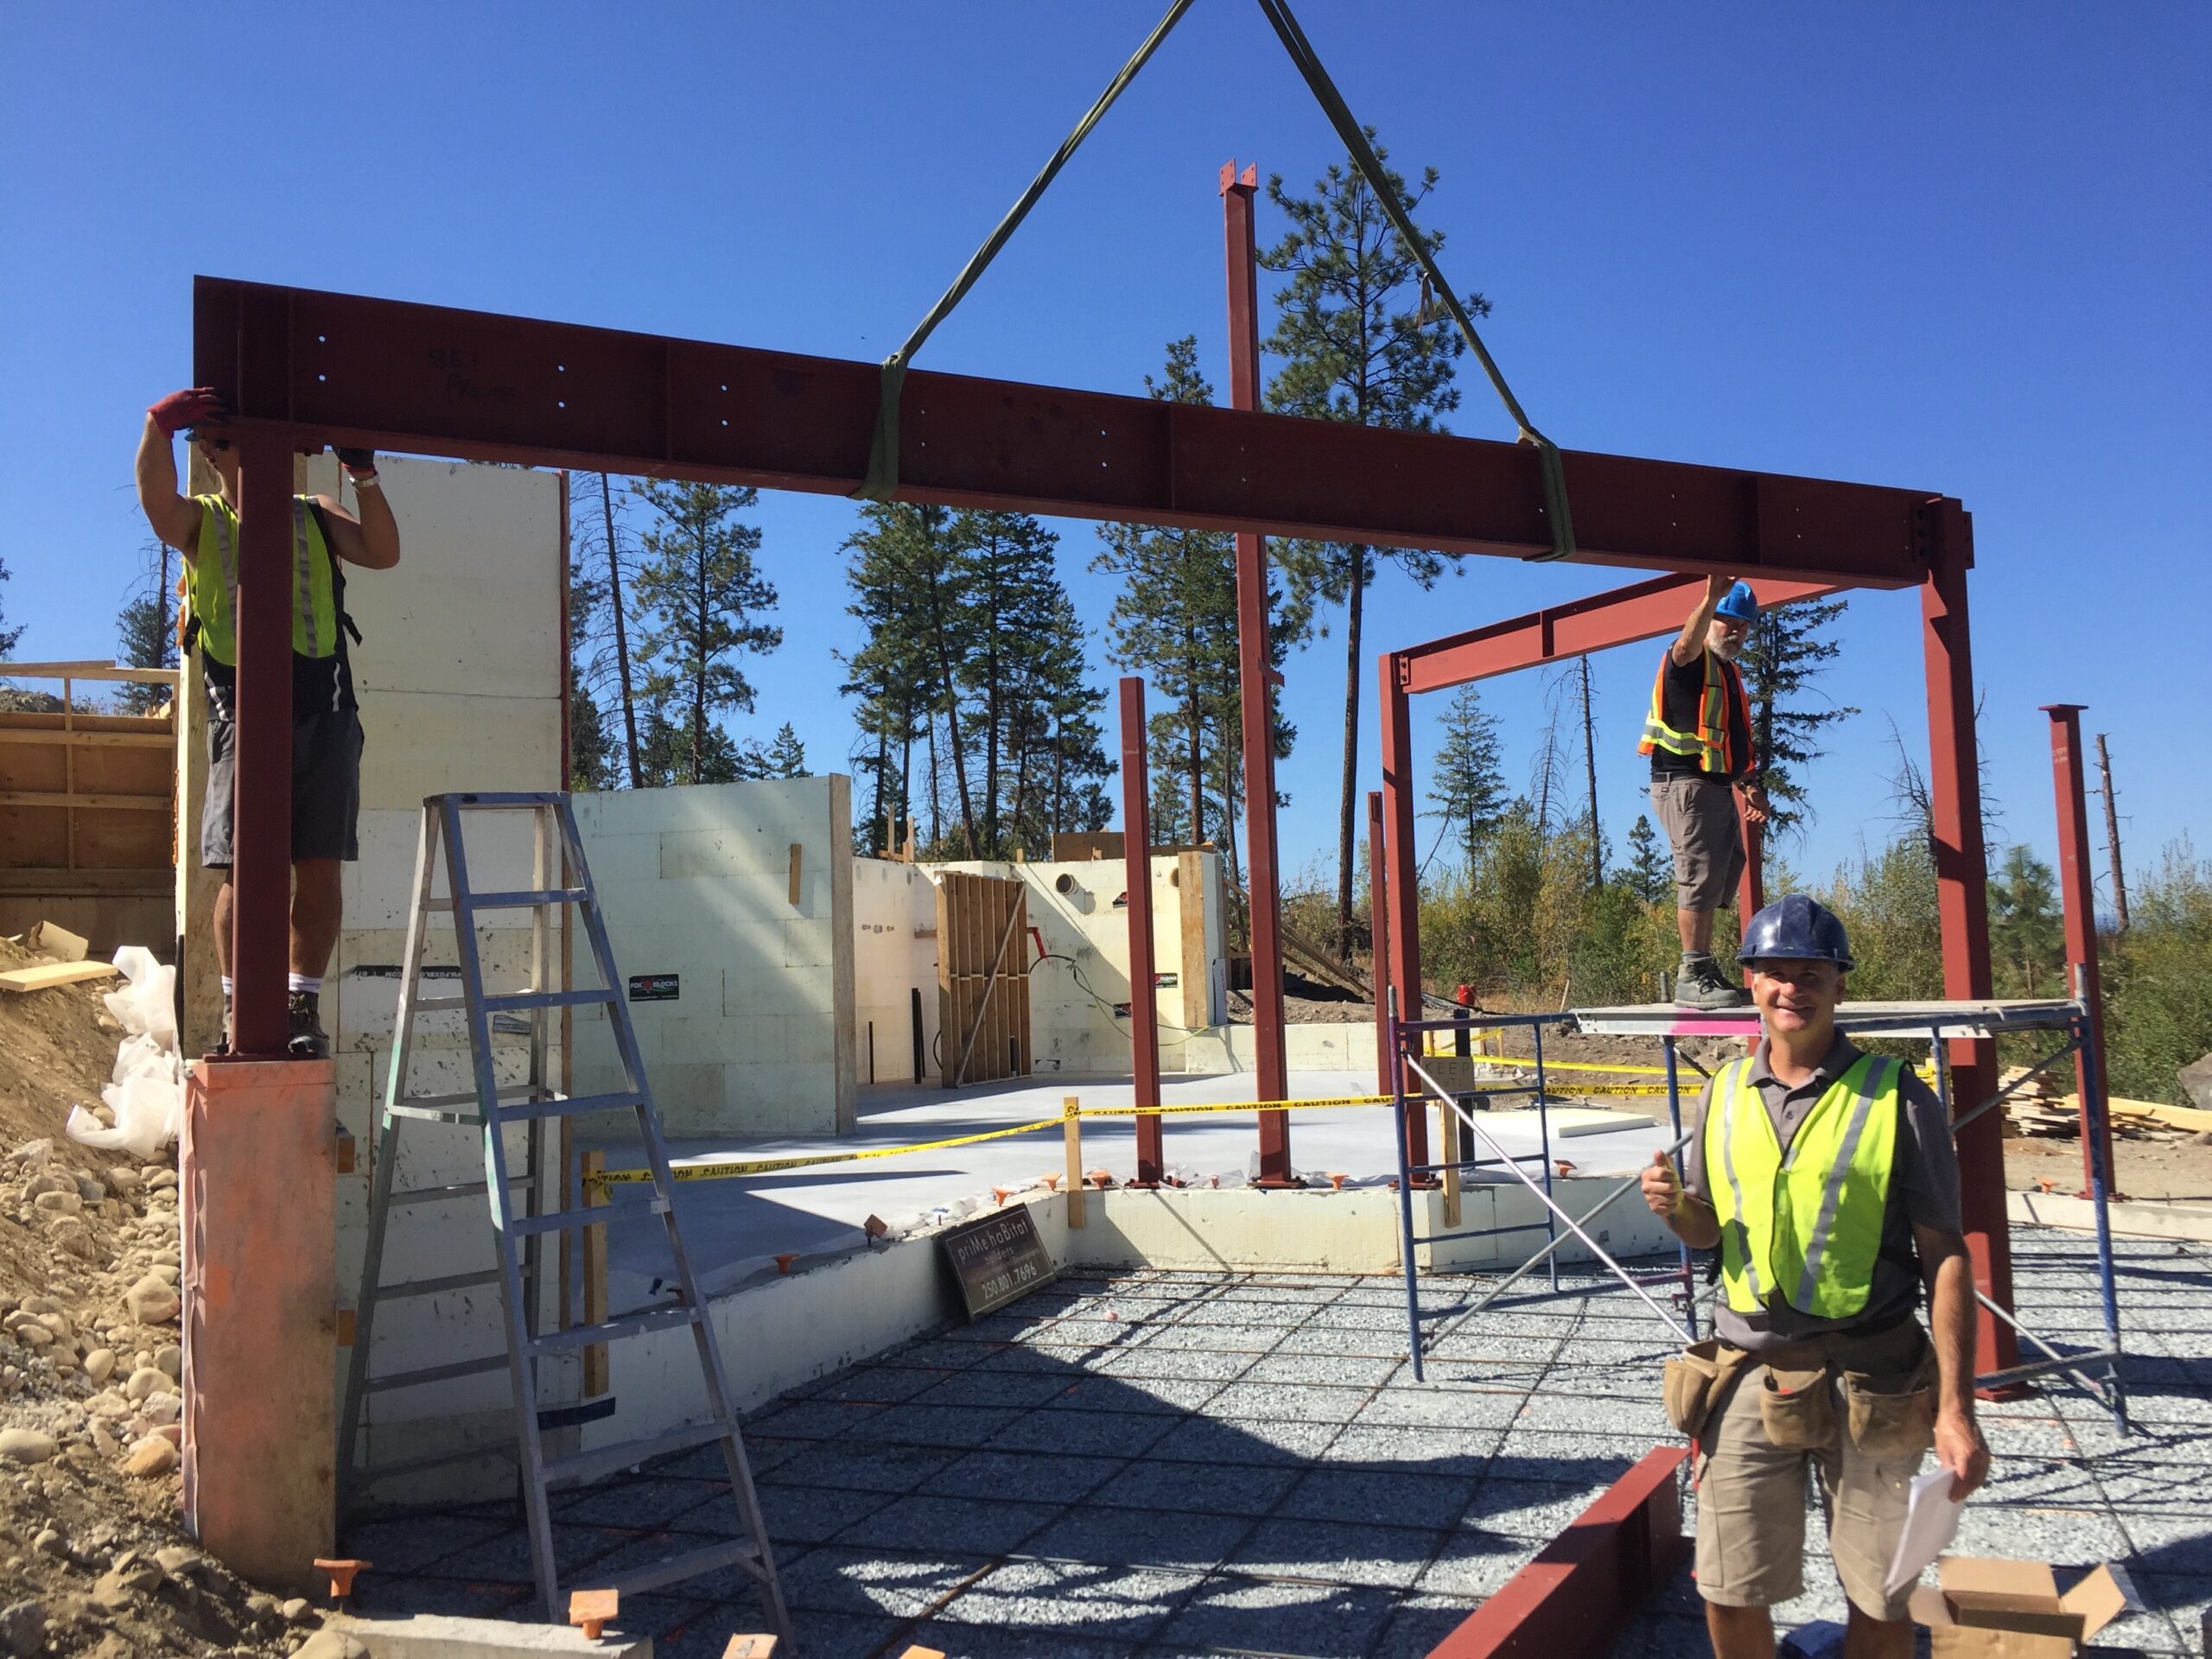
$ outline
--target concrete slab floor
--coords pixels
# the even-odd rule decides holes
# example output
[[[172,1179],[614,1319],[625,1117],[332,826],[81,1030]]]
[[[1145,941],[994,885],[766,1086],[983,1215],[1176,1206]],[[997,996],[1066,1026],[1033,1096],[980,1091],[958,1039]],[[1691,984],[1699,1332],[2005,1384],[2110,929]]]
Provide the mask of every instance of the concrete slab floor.
[[[1630,1295],[1570,1273],[1567,1297],[1540,1291],[1455,1325],[1477,1364],[1491,1339],[1517,1354],[1474,1382],[1411,1382],[1402,1323],[1331,1327],[1360,1345],[1291,1363],[1296,1336],[1357,1309],[1402,1307],[1402,1287],[1387,1277],[1075,1272],[998,1315],[894,1349],[767,1405],[747,1420],[760,1491],[805,1659],[896,1656],[912,1641],[953,1656],[1421,1655],[1440,1642],[1666,1431],[1656,1395],[1664,1333]],[[2111,1626],[2100,1648],[2191,1654],[2212,1577],[2212,1249],[2143,1242],[2119,1245],[2126,1338],[2171,1348],[2126,1362],[2140,1431],[2118,1438],[2092,1402],[2056,1389],[1985,1410],[2001,1457],[1988,1493],[1968,1510],[1973,1549],[2056,1560],[2063,1573],[2106,1558],[2127,1569],[2148,1608]],[[347,1552],[410,1567],[364,1576],[362,1608],[533,1613],[527,1562],[512,1510],[479,1507],[454,1516],[381,1521],[351,1529]],[[563,1552],[575,1575],[696,1547],[734,1526],[734,1504],[702,1452],[556,1497]],[[719,1654],[728,1634],[763,1624],[751,1588],[731,1573],[639,1599],[632,1618],[669,1659]],[[2069,1235],[2016,1234],[2024,1317],[2046,1336],[2072,1343],[2095,1260],[2088,1243]],[[1622,1640],[1616,1659],[1707,1652],[1694,1586],[1685,1571]],[[1844,1613],[1825,1555],[1812,1550],[1806,1596],[1778,1613],[1782,1627]],[[1424,1309],[1470,1302],[1489,1280],[1454,1274],[1425,1287]],[[1551,1338],[1541,1357],[1517,1355],[1533,1328]],[[1268,1345],[1243,1346],[1256,1308]]]
[[[687,1249],[710,1294],[767,1266],[776,1252],[838,1251],[861,1246],[860,1226],[871,1213],[896,1224],[963,1198],[988,1198],[993,1185],[1019,1187],[1065,1166],[1058,1128],[909,1157],[747,1177],[743,1180],[679,1182],[676,1201]],[[685,1139],[671,1142],[677,1163],[767,1158],[917,1144],[1059,1116],[1064,1098],[1074,1095],[1085,1107],[1126,1106],[1135,1099],[1128,1077],[1053,1076],[953,1090],[901,1084],[863,1087],[859,1096],[859,1134],[849,1137]],[[1292,1115],[1293,1166],[1299,1171],[1380,1183],[1395,1172],[1395,1139],[1388,1109],[1372,1106],[1300,1110]],[[1242,1176],[1255,1166],[1257,1119],[1249,1112],[1179,1116],[1164,1120],[1167,1166],[1197,1178]],[[643,1209],[648,1189],[631,1183],[612,1188],[616,1217],[608,1229],[613,1306],[667,1269],[664,1233]],[[1665,1119],[1664,1096],[1618,1100],[1630,1127],[1611,1134],[1576,1135],[1571,1154],[1581,1173],[1629,1173],[1669,1138],[1638,1116]],[[1134,1119],[1116,1119],[1084,1124],[1084,1163],[1128,1179],[1135,1172]],[[1163,1077],[1163,1104],[1195,1103],[1252,1097],[1249,1075]],[[1372,1072],[1292,1072],[1289,1085],[1294,1098],[1325,1098],[1373,1093]],[[633,1135],[584,1139],[620,1168],[639,1161]],[[1515,1154],[1541,1150],[1533,1130],[1500,1129],[1500,1141]]]

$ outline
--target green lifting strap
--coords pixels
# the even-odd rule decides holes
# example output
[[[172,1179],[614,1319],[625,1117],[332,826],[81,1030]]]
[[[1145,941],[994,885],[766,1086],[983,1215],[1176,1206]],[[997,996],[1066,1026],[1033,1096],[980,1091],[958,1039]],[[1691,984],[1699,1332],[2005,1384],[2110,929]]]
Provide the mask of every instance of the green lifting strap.
[[[1535,556],[1540,563],[1564,559],[1574,554],[1573,535],[1560,454],[1556,446],[1532,425],[1484,343],[1459,297],[1445,278],[1396,194],[1388,187],[1380,162],[1285,0],[1259,0],[1259,4],[1337,130],[1349,153],[1438,296],[1441,297],[1516,427],[1521,442],[1533,445],[1538,453],[1554,542],[1549,553]]]
[[[913,358],[938,325],[963,300],[1087,136],[1149,60],[1195,0],[1174,0],[1166,13],[1074,128],[950,287],[902,345],[881,365],[880,402],[866,477],[853,497],[881,502],[890,500],[899,483],[899,412],[904,378]]]

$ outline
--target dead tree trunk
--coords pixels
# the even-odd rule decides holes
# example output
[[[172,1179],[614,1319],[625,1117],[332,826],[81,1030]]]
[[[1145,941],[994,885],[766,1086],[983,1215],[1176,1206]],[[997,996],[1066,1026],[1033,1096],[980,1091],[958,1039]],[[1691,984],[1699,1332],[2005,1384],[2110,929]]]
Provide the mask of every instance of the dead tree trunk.
[[[2118,931],[2124,933],[2130,925],[2117,812],[2106,736],[2101,732],[2096,738],[2101,786],[2103,800]]]

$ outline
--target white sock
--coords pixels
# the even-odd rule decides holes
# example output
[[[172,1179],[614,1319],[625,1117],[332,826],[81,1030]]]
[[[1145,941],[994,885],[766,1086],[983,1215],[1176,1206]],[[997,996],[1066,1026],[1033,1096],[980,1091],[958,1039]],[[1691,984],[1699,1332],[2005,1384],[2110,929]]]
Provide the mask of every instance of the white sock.
[[[323,982],[321,976],[313,976],[292,972],[288,976],[288,988],[289,991],[319,995]]]
[[[226,975],[220,976],[220,987],[222,995],[227,1003],[233,996],[234,985],[232,976]]]

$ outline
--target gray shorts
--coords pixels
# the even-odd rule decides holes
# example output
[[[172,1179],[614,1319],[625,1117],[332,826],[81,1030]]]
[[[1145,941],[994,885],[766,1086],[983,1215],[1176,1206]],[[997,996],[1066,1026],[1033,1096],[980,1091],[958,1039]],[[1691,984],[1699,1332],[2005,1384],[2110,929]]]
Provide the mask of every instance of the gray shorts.
[[[365,741],[357,709],[322,705],[302,710],[295,700],[291,779],[291,855],[294,861],[309,859],[357,860],[360,759]],[[228,869],[233,862],[233,804],[235,791],[235,725],[212,696],[208,727],[209,772],[200,830],[200,860],[205,868]]]
[[[1650,788],[1655,813],[1672,848],[1679,909],[1700,912],[1722,910],[1732,899],[1746,862],[1732,785],[1694,775],[1653,779]]]

